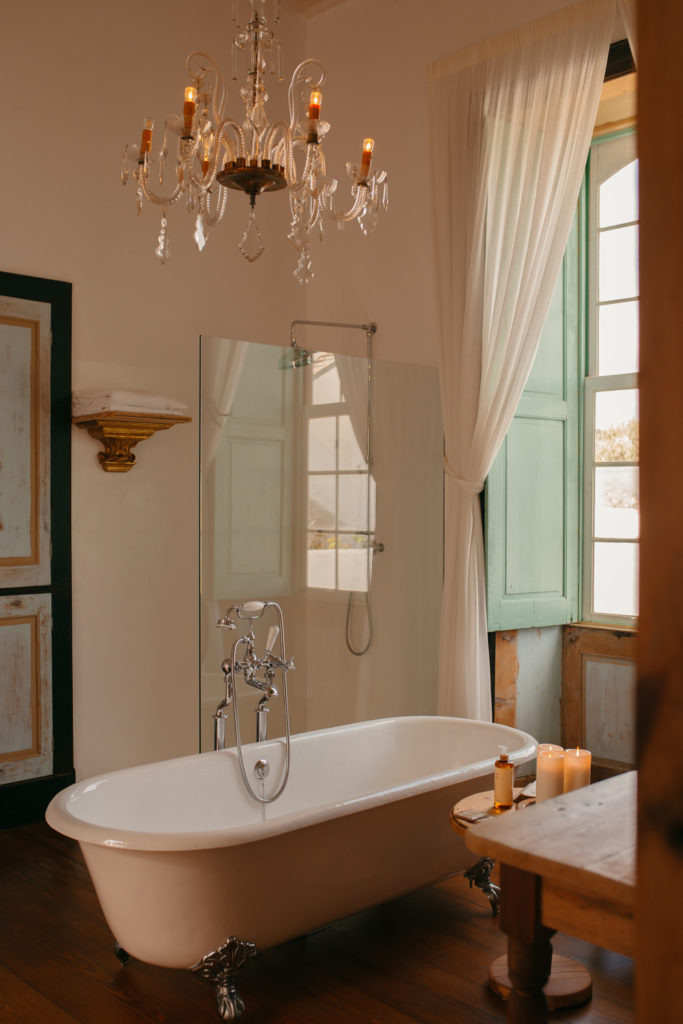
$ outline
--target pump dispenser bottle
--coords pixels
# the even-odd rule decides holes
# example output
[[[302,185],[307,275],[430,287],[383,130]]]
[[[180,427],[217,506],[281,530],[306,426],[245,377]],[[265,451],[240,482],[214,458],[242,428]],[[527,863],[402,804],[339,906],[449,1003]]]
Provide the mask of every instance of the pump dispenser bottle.
[[[499,747],[500,753],[499,759],[495,763],[494,786],[494,809],[498,811],[509,810],[513,805],[514,764],[509,759],[507,747]]]

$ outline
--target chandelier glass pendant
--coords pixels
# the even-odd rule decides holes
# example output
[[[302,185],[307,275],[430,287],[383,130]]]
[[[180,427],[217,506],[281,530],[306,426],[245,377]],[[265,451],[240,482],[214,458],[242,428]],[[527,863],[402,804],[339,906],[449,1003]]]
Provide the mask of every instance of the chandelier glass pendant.
[[[124,186],[131,174],[135,184],[138,214],[146,200],[162,209],[161,225],[156,252],[163,265],[170,256],[167,208],[183,200],[195,223],[194,239],[200,252],[205,246],[210,230],[224,218],[228,189],[244,191],[250,198],[249,221],[238,248],[250,263],[257,259],[265,249],[255,219],[255,199],[262,193],[288,189],[291,215],[288,237],[299,254],[294,276],[304,285],[313,277],[309,241],[317,233],[322,241],[324,218],[342,227],[355,219],[364,236],[373,232],[380,214],[388,208],[387,172],[371,169],[374,140],[363,140],[360,163],[346,163],[351,199],[348,209],[336,208],[337,180],[328,176],[322,142],[331,125],[320,118],[325,69],[317,59],[306,59],[296,67],[288,87],[289,121],[268,121],[265,80],[268,73],[281,80],[281,44],[266,22],[265,9],[269,2],[274,5],[274,22],[279,20],[280,0],[249,0],[249,21],[244,29],[239,29],[239,0],[232,0],[232,16],[238,30],[232,46],[232,78],[236,80],[239,55],[246,54],[247,75],[240,93],[246,109],[241,121],[227,116],[227,85],[214,58],[201,51],[191,51],[185,64],[191,84],[186,87],[182,116],[169,116],[164,124],[161,149],[156,160],[152,155],[154,122],[146,117],[139,146],[125,146],[121,176]],[[175,165],[168,171],[168,135],[178,137]],[[172,180],[164,192],[165,176]]]

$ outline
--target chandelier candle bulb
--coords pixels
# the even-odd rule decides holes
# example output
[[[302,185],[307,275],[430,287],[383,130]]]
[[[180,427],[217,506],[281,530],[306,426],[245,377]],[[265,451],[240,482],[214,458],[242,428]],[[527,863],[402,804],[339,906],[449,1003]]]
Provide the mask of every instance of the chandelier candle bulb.
[[[591,752],[577,747],[576,749],[566,749],[564,756],[564,792],[570,792],[590,784],[591,778]]]
[[[542,802],[560,795],[564,792],[564,749],[552,744],[542,744],[537,749],[536,796],[536,802]]]
[[[203,175],[206,176],[210,163],[211,153],[213,145],[213,135],[211,134],[204,137],[202,144],[203,148],[201,166]]]
[[[322,95],[320,91],[313,91],[310,95],[308,114],[309,119],[314,120],[319,120],[320,114]]]
[[[139,153],[141,162],[144,158],[144,155],[151,152],[153,128],[154,128],[154,121],[150,118],[144,118],[143,127]]]
[[[374,145],[374,140],[370,138],[366,138],[363,142],[363,145],[361,161],[361,177],[364,178],[368,176]]]
[[[191,129],[196,108],[197,90],[194,86],[189,86],[185,88],[183,114],[183,121],[185,130],[189,132]]]

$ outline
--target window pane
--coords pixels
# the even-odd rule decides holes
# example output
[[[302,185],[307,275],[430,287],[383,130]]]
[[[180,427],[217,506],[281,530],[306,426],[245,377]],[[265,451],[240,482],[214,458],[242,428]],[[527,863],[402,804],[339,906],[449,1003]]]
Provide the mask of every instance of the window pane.
[[[309,420],[308,459],[308,471],[333,471],[336,467],[336,417],[325,417],[323,418],[313,418]]]
[[[367,493],[368,481],[367,474],[339,475],[339,518],[338,523],[339,529],[352,530],[369,530]]]
[[[336,574],[336,561],[335,538],[334,534],[327,534],[320,532],[308,534],[307,569],[307,586],[335,590]]]
[[[320,404],[336,403],[340,401],[340,386],[339,377],[333,355],[328,353],[314,353],[311,370],[312,374],[312,404]]]
[[[596,462],[638,461],[638,391],[634,389],[605,391],[595,393],[595,446],[594,457]]]
[[[637,372],[638,368],[639,324],[639,301],[632,301],[599,307],[598,342],[598,375],[604,375]]]
[[[312,530],[335,529],[335,475],[322,475],[320,476],[309,476],[308,513],[308,528]]]
[[[606,538],[637,538],[639,534],[639,516],[638,469],[634,467],[600,467],[595,470],[594,536]]]
[[[340,534],[338,541],[339,545],[338,556],[339,590],[368,591],[368,537],[362,536]]]
[[[638,220],[638,161],[634,160],[622,168],[603,183],[599,189],[599,227],[602,228]]]
[[[594,547],[593,611],[599,613],[629,616],[638,615],[637,575],[638,571],[638,545],[634,543],[605,543],[595,542]]]
[[[357,441],[349,416],[342,416],[339,420],[339,469],[343,471],[356,470],[364,471],[366,467],[366,462]]]
[[[632,226],[601,232],[599,238],[599,252],[598,297],[601,302],[638,296],[638,227]]]

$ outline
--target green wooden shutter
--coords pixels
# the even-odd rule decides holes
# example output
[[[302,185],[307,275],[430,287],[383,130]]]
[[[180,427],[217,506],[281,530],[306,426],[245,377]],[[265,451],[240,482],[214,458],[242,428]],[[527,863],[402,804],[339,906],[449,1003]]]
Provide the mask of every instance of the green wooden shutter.
[[[512,423],[488,477],[485,490],[485,537],[488,631],[559,624],[577,620],[579,604],[579,485],[579,418],[582,318],[582,261],[578,214],[574,221],[535,362]]]

